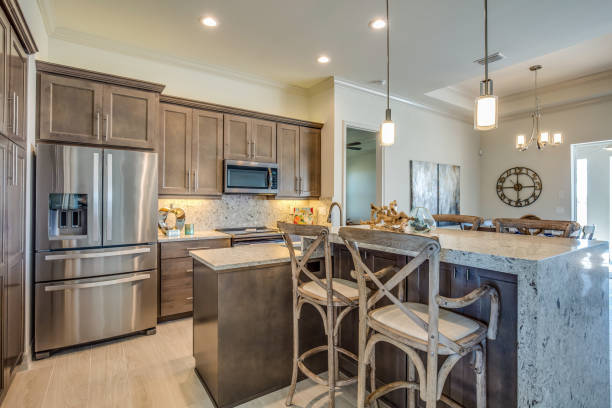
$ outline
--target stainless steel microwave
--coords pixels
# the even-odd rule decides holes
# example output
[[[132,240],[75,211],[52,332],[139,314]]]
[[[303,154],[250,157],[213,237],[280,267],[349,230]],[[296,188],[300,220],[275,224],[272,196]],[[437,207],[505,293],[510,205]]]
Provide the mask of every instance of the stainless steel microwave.
[[[278,164],[274,163],[264,163],[234,160],[224,160],[224,193],[231,193],[262,194],[270,195],[274,195],[278,193]]]

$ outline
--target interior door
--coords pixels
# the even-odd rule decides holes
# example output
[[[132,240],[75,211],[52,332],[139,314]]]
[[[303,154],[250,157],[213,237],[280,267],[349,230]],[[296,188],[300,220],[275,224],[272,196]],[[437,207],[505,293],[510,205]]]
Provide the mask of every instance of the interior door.
[[[26,94],[27,72],[27,57],[16,34],[11,30],[9,69],[9,78],[8,87],[12,110],[12,117],[10,114],[9,130],[7,133],[10,139],[24,147],[26,139],[26,131],[25,127],[26,121]]]
[[[157,125],[157,103],[158,97],[157,93],[110,85],[104,87],[104,136],[106,144],[138,148],[153,148]]]
[[[157,242],[157,153],[121,150],[104,149],[104,187],[103,246],[120,245],[127,245]]]
[[[252,120],[250,118],[233,115],[224,115],[224,158],[234,160],[252,160],[251,135]]]
[[[13,143],[9,143],[8,163],[11,167],[10,174],[6,190],[7,235],[11,238],[6,241],[8,267],[6,283],[7,326],[6,359],[5,365],[12,371],[22,356],[24,347],[25,313],[25,186],[25,150]]]
[[[277,129],[277,156],[279,168],[278,177],[278,188],[279,186],[278,196],[289,197],[294,197],[298,196],[299,158],[299,147],[300,131],[299,127],[285,124],[278,124]]]
[[[223,115],[219,113],[211,112],[200,110],[193,110],[192,155],[191,162],[193,187],[191,191],[193,194],[210,195],[221,195],[223,190]]]
[[[192,177],[191,171],[192,129],[192,109],[180,106],[168,104],[161,104],[160,113],[160,136],[158,149],[160,153],[159,174],[159,194],[178,195],[184,195],[189,193],[191,189]]]
[[[35,250],[42,250],[91,247],[100,246],[102,242],[101,224],[102,220],[102,149],[85,147],[41,143],[37,145],[36,164],[36,203]]]
[[[299,151],[300,157],[299,161],[300,169],[300,181],[299,185],[300,195],[304,197],[319,196],[320,192],[321,153],[320,148],[320,130],[311,128],[300,127],[300,147]]]
[[[275,122],[253,119],[252,122],[252,138],[251,159],[256,162],[277,163],[277,130]]]

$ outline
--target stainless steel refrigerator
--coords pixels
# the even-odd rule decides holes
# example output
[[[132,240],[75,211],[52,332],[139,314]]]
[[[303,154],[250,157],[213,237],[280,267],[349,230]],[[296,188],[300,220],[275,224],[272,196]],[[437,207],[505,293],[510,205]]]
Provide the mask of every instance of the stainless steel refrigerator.
[[[37,147],[36,168],[34,283],[34,349],[36,358],[46,357],[53,350],[78,344],[96,341],[144,330],[154,332],[157,316],[157,153],[39,143]]]

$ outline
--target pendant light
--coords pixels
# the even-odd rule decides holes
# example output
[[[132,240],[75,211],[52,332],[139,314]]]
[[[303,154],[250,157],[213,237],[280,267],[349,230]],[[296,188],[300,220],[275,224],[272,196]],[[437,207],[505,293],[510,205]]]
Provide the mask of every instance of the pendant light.
[[[387,105],[385,119],[381,125],[380,136],[380,142],[381,146],[390,146],[394,144],[396,130],[394,122],[391,120],[390,97],[390,88],[389,84],[390,76],[390,64],[389,25],[389,0],[386,0],[386,18],[387,40],[387,82],[386,80],[387,88]]]
[[[485,79],[480,84],[480,96],[476,98],[475,102],[474,117],[474,128],[478,130],[490,130],[498,127],[498,100],[497,96],[493,95],[493,83],[488,77],[488,24],[487,20],[488,16],[487,0],[484,0],[484,48],[485,52],[484,59]]]

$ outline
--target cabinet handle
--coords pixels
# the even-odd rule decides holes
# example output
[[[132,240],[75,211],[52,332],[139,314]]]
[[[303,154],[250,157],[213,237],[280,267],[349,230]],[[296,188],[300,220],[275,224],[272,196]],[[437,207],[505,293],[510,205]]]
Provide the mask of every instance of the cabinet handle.
[[[466,281],[469,281],[470,277],[470,271],[469,267],[466,271]]]
[[[456,272],[456,267],[453,267],[453,279],[456,279],[456,274],[457,270]]]
[[[194,298],[192,297],[188,297],[184,300],[191,301],[193,301]]]
[[[187,268],[186,273],[193,273],[193,269],[188,269]]]
[[[193,190],[196,191],[198,187],[197,184],[196,171],[194,170],[192,171],[193,175],[193,186],[194,186]]]
[[[12,110],[10,120],[7,122],[9,122],[7,126],[10,130],[14,132],[14,126],[15,120],[14,122],[15,114],[15,106],[16,106],[14,97],[15,93],[13,93],[13,97],[6,98],[8,99],[8,100],[12,105],[10,110]]]
[[[251,157],[254,158],[255,158],[255,154],[256,148],[255,141],[252,141],[251,146]]]
[[[100,137],[100,112],[97,112],[96,115],[96,138],[99,139]]]
[[[109,114],[106,114],[105,117],[105,140],[108,141],[109,135]]]
[[[187,171],[188,179],[188,191],[191,191],[191,173],[188,169]]]
[[[15,100],[14,105],[15,107],[14,109],[15,113],[14,118],[15,125],[14,123],[15,135],[19,135],[19,119],[18,121],[19,115],[19,106],[18,102],[19,100],[19,96],[15,93],[14,92]]]
[[[13,160],[14,168],[12,180],[13,181],[13,185],[16,186],[18,185],[18,156],[17,145],[13,145],[13,149],[14,151],[13,156]]]
[[[196,247],[194,248],[187,248],[187,251],[192,251],[199,250],[210,249],[210,247]]]
[[[298,178],[296,175],[294,182],[294,190],[297,194],[298,190]]]

